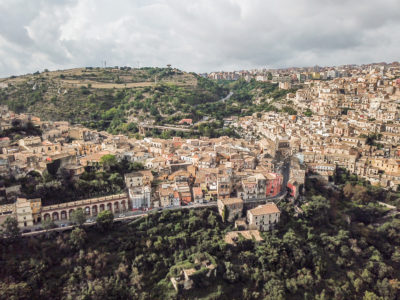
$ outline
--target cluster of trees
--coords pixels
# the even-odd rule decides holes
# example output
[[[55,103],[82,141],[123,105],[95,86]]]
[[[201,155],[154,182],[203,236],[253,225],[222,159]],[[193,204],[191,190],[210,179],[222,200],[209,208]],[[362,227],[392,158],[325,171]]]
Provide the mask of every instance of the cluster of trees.
[[[256,112],[279,111],[287,112],[296,116],[297,112],[290,106],[285,106],[280,110],[273,103],[283,100],[288,93],[294,93],[296,89],[285,90],[279,89],[278,84],[269,82],[260,82],[253,79],[249,81],[245,81],[243,78],[234,82],[224,82],[225,85],[231,89],[234,93],[230,100],[226,104],[230,106],[234,105],[238,111],[229,115],[238,115],[240,116],[251,115]],[[269,101],[265,100],[269,99]]]
[[[379,149],[383,148],[383,144],[376,142],[382,139],[382,134],[378,133],[374,133],[372,134],[364,135],[366,134],[361,134],[360,137],[365,138],[366,138],[366,144],[371,146],[375,146]]]
[[[341,186],[347,195],[352,198],[354,202],[361,202],[367,204],[370,202],[376,202],[380,201],[385,202],[389,204],[394,205],[400,208],[400,187],[397,188],[397,190],[390,190],[383,189],[378,186],[372,186],[369,181],[363,178],[360,178],[355,174],[350,173],[349,171],[342,168],[338,168],[335,174],[335,177],[331,179],[336,183],[334,184]]]
[[[36,172],[32,172],[17,182],[21,185],[21,195],[28,198],[41,198],[43,205],[59,204],[64,202],[106,195],[119,193],[123,191],[125,187],[124,180],[124,174],[135,171],[140,170],[144,168],[142,164],[136,162],[132,163],[124,159],[118,162],[115,156],[111,155],[106,155],[101,158],[101,163],[99,168],[86,168],[86,171],[80,175],[79,179],[73,177],[62,169],[58,174],[53,175],[47,172],[44,173],[43,176]]]
[[[380,213],[371,215],[372,222],[362,220],[351,214],[354,207],[374,210],[379,208],[362,203],[356,203],[343,191],[330,188],[315,180],[307,183],[304,201],[301,205],[302,214],[289,202],[280,204],[281,212],[281,222],[276,230],[262,234],[263,242],[240,239],[235,247],[224,242],[225,233],[233,229],[231,225],[222,222],[215,209],[180,210],[155,213],[127,224],[114,223],[113,227],[77,228],[69,233],[45,235],[38,238],[3,242],[1,246],[0,290],[3,297],[87,299],[113,298],[118,299],[163,299],[190,298],[217,299],[222,297],[236,299],[398,299],[400,295],[400,220]],[[206,268],[199,268],[193,275],[194,289],[177,294],[170,282],[170,277],[179,275],[181,270],[192,267],[202,260],[207,260],[216,266],[215,274],[209,277]]]
[[[16,141],[24,137],[29,136],[40,136],[42,135],[42,131],[38,128],[34,126],[32,122],[28,122],[25,124],[22,123],[18,120],[16,120],[11,123],[12,127],[8,129],[0,131],[0,138],[3,137],[9,137],[12,141]]]

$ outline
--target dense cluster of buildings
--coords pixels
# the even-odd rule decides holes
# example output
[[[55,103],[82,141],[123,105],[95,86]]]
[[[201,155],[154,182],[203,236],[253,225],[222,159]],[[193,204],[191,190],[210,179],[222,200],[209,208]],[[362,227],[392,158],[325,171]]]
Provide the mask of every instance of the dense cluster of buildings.
[[[385,188],[391,188],[395,190],[399,187],[400,177],[400,67],[380,65],[375,67],[355,68],[348,69],[349,77],[339,77],[328,81],[316,80],[304,81],[303,88],[287,95],[287,102],[299,112],[295,117],[284,113],[268,112],[260,116],[255,115],[234,120],[227,120],[228,124],[239,129],[246,138],[257,138],[268,152],[276,148],[270,146],[285,140],[289,145],[290,150],[288,155],[296,157],[307,166],[307,170],[324,175],[327,179],[334,175],[338,167],[343,168],[369,181],[374,185],[379,185]]]
[[[400,69],[398,65],[349,66],[328,69],[314,68],[308,71],[330,74],[325,81],[307,74],[302,83],[302,88],[293,93],[287,94],[286,105],[291,105],[299,112],[296,116],[278,112],[268,112],[240,118],[232,117],[225,119],[225,125],[236,128],[244,139],[220,138],[181,139],[177,137],[167,140],[155,138],[131,139],[123,135],[114,135],[63,122],[42,121],[38,118],[27,114],[15,114],[4,106],[0,106],[0,131],[32,126],[41,129],[42,136],[5,136],[0,139],[0,176],[4,179],[12,177],[17,179],[22,178],[31,172],[58,174],[65,172],[77,179],[89,168],[102,169],[101,159],[106,155],[113,155],[119,160],[142,163],[146,170],[125,174],[125,192],[119,195],[82,200],[50,206],[42,206],[40,199],[21,199],[18,185],[0,186],[0,221],[10,214],[17,216],[20,226],[29,226],[44,219],[68,220],[74,209],[82,208],[88,216],[96,216],[98,212],[108,209],[116,213],[131,209],[158,208],[196,204],[217,200],[221,214],[228,212],[227,221],[237,221],[237,225],[251,229],[269,230],[279,219],[278,212],[266,204],[287,193],[296,198],[301,192],[305,179],[306,172],[316,173],[331,180],[340,167],[374,184],[387,188],[398,189],[400,180]],[[277,80],[282,83],[296,83],[295,78],[304,78],[295,72],[307,70],[287,69],[266,75],[273,80],[290,76],[287,80]]]
[[[3,187],[1,201],[6,204],[1,207],[0,218],[10,215],[16,215],[22,228],[49,218],[56,220],[68,220],[74,209],[82,208],[90,218],[106,208],[116,212],[122,212],[128,209],[136,209],[177,206],[213,201],[235,197],[242,199],[244,203],[262,203],[286,193],[285,185],[288,180],[278,168],[277,160],[266,153],[262,143],[224,137],[213,139],[208,138],[188,139],[175,138],[168,140],[147,137],[142,140],[130,139],[122,135],[111,135],[105,132],[99,132],[77,125],[73,126],[66,122],[45,122],[32,116],[15,114],[2,106],[0,117],[3,130],[30,123],[42,130],[42,136],[28,136],[12,140],[8,137],[2,138],[0,159],[2,177],[22,178],[33,171],[43,174],[47,172],[54,174],[67,172],[76,179],[88,168],[102,169],[101,158],[109,154],[114,155],[119,160],[125,159],[131,162],[138,162],[145,166],[145,170],[125,174],[126,193],[114,198],[110,196],[93,199],[85,199],[57,205],[43,206],[40,200],[19,198],[18,186]],[[275,149],[280,153],[287,151],[288,143],[281,149]],[[18,209],[18,205],[23,205],[24,209]]]
[[[303,83],[310,80],[330,80],[338,78],[351,77],[358,74],[359,72],[375,70],[382,74],[386,72],[393,72],[392,75],[400,75],[398,74],[400,64],[397,62],[389,64],[383,63],[377,64],[359,65],[345,65],[334,67],[322,67],[318,66],[310,67],[298,67],[279,69],[269,69],[265,68],[261,69],[246,70],[226,72],[227,71],[213,72],[203,75],[211,79],[218,80],[224,80],[233,81],[241,79],[248,81],[253,79],[257,81],[294,84]]]

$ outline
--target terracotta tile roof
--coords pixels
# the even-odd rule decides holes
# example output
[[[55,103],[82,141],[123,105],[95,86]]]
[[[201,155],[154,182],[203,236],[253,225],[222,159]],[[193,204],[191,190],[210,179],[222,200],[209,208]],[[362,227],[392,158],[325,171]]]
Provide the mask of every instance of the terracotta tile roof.
[[[196,196],[203,196],[203,193],[200,187],[193,187],[193,195]]]
[[[261,205],[255,208],[250,210],[250,213],[254,215],[264,215],[276,213],[280,213],[280,211],[278,207],[277,207],[275,203],[268,203],[264,205]]]

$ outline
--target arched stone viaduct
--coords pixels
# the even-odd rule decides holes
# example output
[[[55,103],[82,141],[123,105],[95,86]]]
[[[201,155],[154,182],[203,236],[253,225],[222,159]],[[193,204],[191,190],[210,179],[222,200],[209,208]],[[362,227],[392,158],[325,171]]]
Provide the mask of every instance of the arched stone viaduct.
[[[109,210],[116,214],[121,213],[128,210],[129,206],[129,202],[127,194],[117,194],[119,195],[106,196],[104,197],[82,200],[55,205],[43,206],[41,212],[42,220],[46,220],[51,219],[54,221],[65,220],[70,220],[73,211],[79,208],[83,209],[83,210],[87,217],[95,217],[100,212],[105,210]]]

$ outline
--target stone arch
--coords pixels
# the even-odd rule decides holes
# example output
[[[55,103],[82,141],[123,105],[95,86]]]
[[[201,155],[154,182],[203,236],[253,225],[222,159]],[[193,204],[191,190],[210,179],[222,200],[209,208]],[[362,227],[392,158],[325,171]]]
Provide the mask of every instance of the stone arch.
[[[92,214],[93,216],[97,216],[98,212],[98,208],[97,205],[93,205],[92,208]]]
[[[48,213],[44,214],[44,215],[43,219],[46,220],[46,221],[51,219],[51,217],[49,213]]]
[[[84,210],[84,212],[86,216],[90,216],[90,207],[88,206],[86,206]]]
[[[58,212],[54,212],[53,211],[52,216],[53,221],[58,221],[59,219],[59,213]]]
[[[39,169],[30,168],[26,173],[26,175],[32,174],[30,175],[35,175],[35,173],[37,173],[41,176],[43,176],[43,175],[42,171],[38,170]]]
[[[112,210],[112,203],[107,203],[107,210],[113,211]]]
[[[61,220],[66,220],[67,218],[67,213],[64,209],[63,212],[62,210],[60,214]]]
[[[67,219],[71,219],[72,214],[74,211],[74,209],[70,209],[68,214],[69,218]]]
[[[104,204],[100,204],[99,211],[100,212],[104,211],[105,209],[105,205]]]
[[[116,201],[114,203],[114,210],[117,214],[118,213],[120,209],[119,207],[119,203],[120,202]]]
[[[121,211],[123,211],[123,212],[127,210],[126,203],[125,199],[124,201],[123,199],[121,202]]]

